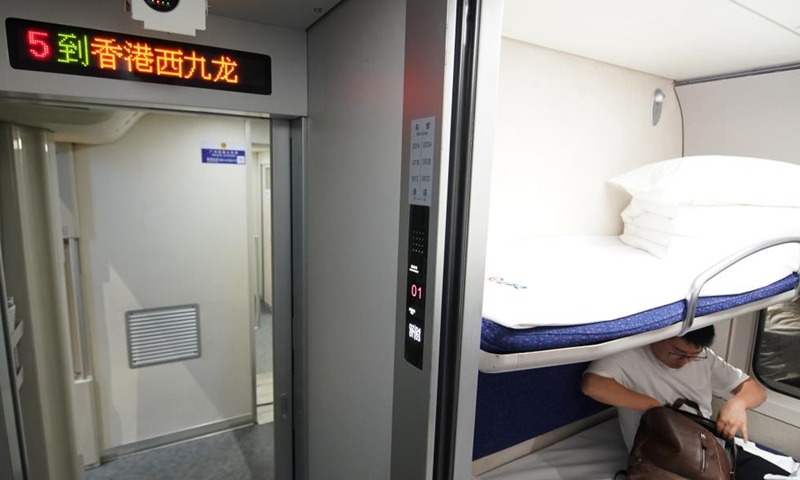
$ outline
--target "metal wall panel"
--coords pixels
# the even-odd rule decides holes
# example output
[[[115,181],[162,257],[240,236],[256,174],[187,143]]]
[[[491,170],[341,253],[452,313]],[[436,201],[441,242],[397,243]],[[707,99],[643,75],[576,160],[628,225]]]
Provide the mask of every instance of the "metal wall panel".
[[[392,382],[396,293],[402,100],[405,1],[401,0],[355,0],[342,2],[309,30],[309,126],[306,170],[307,244],[307,309],[307,410],[308,479],[387,479],[390,459]]]

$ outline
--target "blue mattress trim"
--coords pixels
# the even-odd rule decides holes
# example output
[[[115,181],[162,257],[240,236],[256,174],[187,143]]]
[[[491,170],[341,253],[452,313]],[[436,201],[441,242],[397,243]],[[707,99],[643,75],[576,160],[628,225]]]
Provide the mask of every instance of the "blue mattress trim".
[[[482,319],[481,349],[489,353],[504,354],[526,352],[593,344],[633,335],[665,327],[684,319],[685,301],[681,300],[676,302],[615,320],[572,326],[538,327],[527,329],[513,329],[502,326],[486,319]],[[793,290],[798,282],[798,275],[794,273],[783,279],[762,288],[736,295],[699,297],[696,316],[701,316],[733,308]]]

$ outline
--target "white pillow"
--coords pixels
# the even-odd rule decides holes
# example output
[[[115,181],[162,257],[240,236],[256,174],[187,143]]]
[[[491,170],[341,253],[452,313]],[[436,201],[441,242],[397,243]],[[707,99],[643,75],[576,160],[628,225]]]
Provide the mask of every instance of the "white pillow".
[[[644,200],[668,204],[785,206],[800,207],[800,165],[778,161],[743,157],[721,156],[696,156],[685,157],[648,164],[613,178],[608,182],[624,189],[634,197]]]

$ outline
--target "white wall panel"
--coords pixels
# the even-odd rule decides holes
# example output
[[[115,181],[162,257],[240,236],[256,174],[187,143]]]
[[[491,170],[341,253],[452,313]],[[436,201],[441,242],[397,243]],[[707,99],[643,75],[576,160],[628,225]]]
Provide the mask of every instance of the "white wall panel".
[[[669,80],[509,39],[503,39],[500,68],[498,110],[493,164],[490,221],[490,242],[564,234],[594,234],[611,235],[621,233],[620,212],[629,200],[629,196],[606,185],[606,179],[644,164],[681,155],[681,122],[679,109]],[[667,95],[661,120],[655,128],[650,121],[651,98],[657,87]]]
[[[307,174],[308,250],[309,479],[389,479],[392,407],[397,267],[398,252],[405,12],[405,2],[390,0],[351,0],[344,2],[309,30],[309,133]]]
[[[270,55],[272,59],[273,91],[269,96],[184,87],[17,70],[9,66],[5,21],[0,22],[0,91],[15,95],[56,97],[117,105],[128,104],[155,106],[172,106],[213,109],[228,111],[298,115],[306,115],[306,44],[304,31],[276,27],[212,15],[208,17],[206,30],[198,32],[196,37],[167,34],[143,29],[141,22],[134,20],[125,11],[125,2],[121,0],[3,0],[0,4],[0,18],[13,17],[76,26],[253,52]]]
[[[784,72],[687,85],[678,87],[685,118],[686,155],[716,154],[748,156],[800,163],[800,151],[797,144],[797,133],[800,126],[800,97],[797,93],[797,86],[800,81],[800,69]]]
[[[246,166],[201,163],[201,143],[205,141],[245,142],[244,120],[214,117],[147,115],[116,144],[74,147],[81,225],[81,252],[88,320],[92,328],[94,361],[102,419],[102,449],[108,449],[176,432],[205,424],[251,414],[253,393],[249,324]],[[202,343],[202,358],[136,369],[129,369],[125,331],[125,312],[132,309],[199,303]]]

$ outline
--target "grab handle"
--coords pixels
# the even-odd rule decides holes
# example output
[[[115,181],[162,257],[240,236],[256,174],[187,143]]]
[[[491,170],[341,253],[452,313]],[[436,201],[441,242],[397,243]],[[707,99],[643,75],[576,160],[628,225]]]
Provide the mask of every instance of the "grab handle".
[[[686,305],[686,315],[679,336],[682,336],[690,330],[693,324],[696,313],[700,292],[707,282],[728,268],[742,260],[754,254],[772,247],[789,243],[796,243],[800,244],[800,237],[784,237],[762,242],[746,248],[724,259],[711,267],[696,277],[689,290],[685,299]],[[795,298],[800,294],[800,280],[795,288]],[[795,270],[796,273],[800,268]]]

